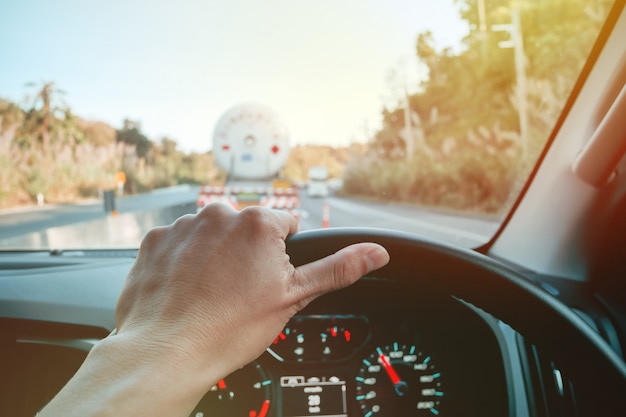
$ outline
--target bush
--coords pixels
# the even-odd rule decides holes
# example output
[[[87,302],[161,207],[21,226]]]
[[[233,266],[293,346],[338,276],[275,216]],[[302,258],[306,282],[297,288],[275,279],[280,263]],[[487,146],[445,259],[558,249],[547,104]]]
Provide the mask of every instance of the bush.
[[[486,146],[475,146],[466,142],[447,156],[440,152],[432,154],[417,152],[412,159],[392,160],[377,157],[376,151],[371,151],[366,158],[355,161],[348,165],[344,179],[344,190],[346,194],[392,201],[412,203],[427,206],[492,213],[500,211],[507,201],[513,186],[518,170],[515,155],[510,152],[499,151]]]

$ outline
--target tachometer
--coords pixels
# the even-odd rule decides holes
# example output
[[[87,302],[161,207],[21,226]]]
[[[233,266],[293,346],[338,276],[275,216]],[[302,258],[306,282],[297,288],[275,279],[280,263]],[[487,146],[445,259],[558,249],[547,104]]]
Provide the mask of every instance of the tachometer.
[[[223,416],[242,417],[264,417],[268,415],[271,398],[271,381],[258,364],[252,363],[221,380],[207,392],[190,417],[219,417]]]
[[[362,360],[362,365],[356,378],[356,399],[365,417],[440,415],[444,394],[442,387],[442,374],[436,367],[431,356],[417,349],[415,345],[402,344],[395,342],[389,345],[376,347],[374,353]]]

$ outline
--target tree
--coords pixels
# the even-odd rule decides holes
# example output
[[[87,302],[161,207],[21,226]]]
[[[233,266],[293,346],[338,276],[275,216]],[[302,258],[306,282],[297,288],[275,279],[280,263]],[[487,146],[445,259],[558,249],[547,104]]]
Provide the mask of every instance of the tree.
[[[141,131],[141,127],[139,122],[128,119],[123,120],[123,128],[116,131],[116,138],[117,142],[122,142],[134,146],[137,157],[141,158],[148,159],[149,153],[153,145],[153,144]]]
[[[65,94],[65,92],[56,87],[54,82],[43,82],[33,97],[30,101],[30,107],[27,113],[26,127],[31,129],[36,135],[44,149],[49,148],[51,140],[51,131],[57,119],[55,115],[59,111],[64,112],[66,107],[60,107],[55,105],[54,100],[55,96]],[[35,87],[37,83],[31,82],[26,84],[27,87]]]
[[[415,44],[415,54],[428,72],[416,92],[409,97],[411,121],[420,140],[413,159],[405,161],[397,156],[404,151],[400,138],[406,127],[403,105],[383,109],[383,126],[373,135],[369,151],[355,163],[350,164],[345,183],[348,190],[353,184],[355,192],[392,199],[493,211],[497,211],[510,201],[508,197],[520,181],[526,178],[545,142],[572,89],[611,6],[611,0],[561,0],[545,1],[523,0],[456,0],[460,17],[468,24],[469,32],[458,49],[438,48],[431,32],[418,34]],[[525,56],[517,61],[525,64],[523,72],[516,71],[514,51],[500,46],[509,39],[511,34],[492,30],[493,25],[511,24],[514,11],[519,16]],[[525,141],[521,141],[519,109],[521,103],[528,103],[525,136]],[[522,72],[527,88],[520,90],[518,79]]]

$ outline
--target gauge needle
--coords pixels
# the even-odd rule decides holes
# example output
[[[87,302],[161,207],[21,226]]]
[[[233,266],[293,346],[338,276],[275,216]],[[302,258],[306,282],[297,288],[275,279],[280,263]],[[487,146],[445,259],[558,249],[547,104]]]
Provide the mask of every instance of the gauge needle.
[[[381,354],[379,356],[379,361],[383,366],[389,377],[393,385],[395,386],[401,383],[402,382],[399,376],[385,355]]]
[[[389,377],[393,385],[396,392],[399,396],[403,396],[407,391],[408,385],[403,381],[402,381],[400,377],[393,367],[388,359],[384,354],[379,354],[379,361],[382,365]]]
[[[257,414],[255,410],[251,410],[249,413],[249,417],[266,417],[268,410],[269,410],[270,402],[269,400],[265,400],[263,403],[261,408],[258,414]]]

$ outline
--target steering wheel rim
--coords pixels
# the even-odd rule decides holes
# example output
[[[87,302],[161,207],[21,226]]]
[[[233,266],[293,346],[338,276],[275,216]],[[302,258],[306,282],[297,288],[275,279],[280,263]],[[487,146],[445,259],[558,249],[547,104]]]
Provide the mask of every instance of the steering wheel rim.
[[[401,282],[411,289],[424,288],[459,298],[483,310],[506,323],[558,362],[559,366],[575,384],[578,402],[582,399],[582,411],[580,415],[618,412],[624,410],[626,387],[626,365],[621,357],[586,323],[568,307],[508,266],[477,252],[403,232],[381,229],[359,228],[331,228],[300,232],[290,237],[286,242],[287,252],[295,266],[301,265],[329,255],[350,244],[362,242],[375,242],[385,247],[390,254],[390,264],[368,275]]]

